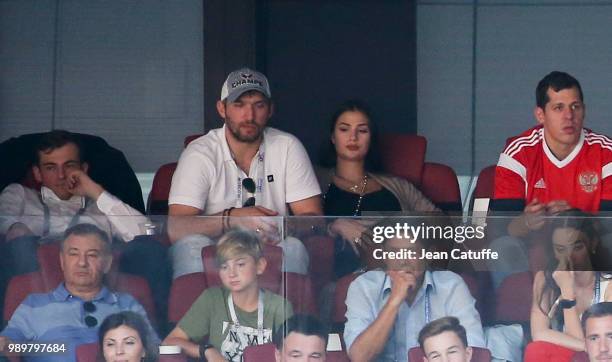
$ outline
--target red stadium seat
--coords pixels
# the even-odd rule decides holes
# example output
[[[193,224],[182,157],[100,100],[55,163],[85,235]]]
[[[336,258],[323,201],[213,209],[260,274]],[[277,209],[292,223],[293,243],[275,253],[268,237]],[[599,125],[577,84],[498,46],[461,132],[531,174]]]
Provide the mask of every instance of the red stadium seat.
[[[461,196],[457,176],[454,170],[449,166],[437,163],[431,163],[429,162],[424,164],[422,182],[420,190],[426,196],[441,209],[445,211],[453,211],[462,212],[462,207]]]
[[[528,323],[530,318],[533,290],[533,276],[531,272],[522,272],[508,275],[502,282],[497,291],[496,304],[496,320],[500,322],[511,322]]]
[[[571,362],[589,362],[588,354],[585,352],[576,352],[572,358]]]
[[[249,346],[244,349],[243,356],[243,362],[252,362],[275,361],[275,347],[273,343],[269,343],[259,345]]]
[[[76,350],[76,358],[77,362],[92,362],[97,361],[98,353],[98,343],[89,343],[83,344],[78,346]]]
[[[471,362],[490,362],[492,357],[490,351],[485,348],[476,347],[472,347],[473,353],[471,360]],[[408,355],[408,362],[424,362],[424,353],[420,347],[414,347],[409,350]]]
[[[426,138],[422,136],[413,134],[383,134],[380,138],[380,144],[385,146],[380,149],[384,169],[388,172],[399,177],[405,178],[416,186],[420,188],[422,180],[427,142]]]
[[[192,135],[186,136],[184,140],[184,147],[186,148],[189,144],[190,143],[194,140],[202,136],[204,134],[194,134]]]
[[[13,277],[9,282],[6,292],[3,314],[3,319],[5,322],[9,320],[16,309],[27,296],[32,293],[43,293],[51,290],[45,286],[42,276],[39,272],[31,272],[33,273],[24,274]]]
[[[328,236],[322,236],[318,235],[309,237],[304,240],[304,244],[310,256],[311,264],[314,260],[316,267],[311,267],[309,274],[311,277],[314,290],[322,290],[324,286],[335,279],[334,270],[334,240]]]
[[[386,171],[396,176],[404,178],[412,183],[440,208],[445,211],[462,211],[462,205],[459,185],[456,174],[452,168],[446,165],[435,163],[425,162],[425,156],[427,145],[427,141],[425,137],[413,134],[383,134],[380,139],[380,144],[385,146],[380,148],[383,166]]]
[[[40,271],[30,273],[16,276],[12,278],[8,285],[5,297],[5,301],[3,315],[4,320],[8,321],[19,304],[31,293],[45,293],[55,289],[62,278],[58,283],[46,284],[46,279]],[[144,278],[133,275],[121,273],[117,273],[106,277],[107,285],[110,289],[130,294],[143,305],[151,322],[155,324],[155,308],[151,292],[147,282]]]
[[[336,286],[334,293],[334,301],[332,309],[332,323],[338,325],[346,323],[346,316],[345,318],[347,308],[345,303],[348,289],[353,280],[355,280],[362,273],[352,273],[341,278],[337,281]]]
[[[344,351],[329,351],[331,352],[327,352],[327,356],[326,361],[329,362],[350,362],[350,360],[348,357],[347,353]]]
[[[148,197],[147,204],[147,215],[168,215],[168,200],[172,178],[177,166],[176,162],[163,164],[156,172],[152,184],[151,190]]]
[[[285,286],[283,294],[288,301],[290,301],[293,307],[294,313],[317,315],[317,306],[316,301],[317,299],[309,276],[288,272],[283,273],[284,279],[283,285]]]
[[[206,279],[203,272],[198,272],[180,276],[173,281],[171,287],[168,305],[168,321],[173,324],[177,324],[198,297],[207,287]]]
[[[473,194],[473,198],[492,198],[494,191],[494,185],[495,171],[496,165],[491,165],[482,169],[479,174],[475,188]]]

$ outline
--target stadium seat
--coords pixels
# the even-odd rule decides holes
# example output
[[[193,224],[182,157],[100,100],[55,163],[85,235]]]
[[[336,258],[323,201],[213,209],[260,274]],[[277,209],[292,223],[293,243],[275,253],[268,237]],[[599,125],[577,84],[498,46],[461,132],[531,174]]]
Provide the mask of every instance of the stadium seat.
[[[202,136],[204,134],[194,134],[192,135],[186,136],[184,140],[184,147],[186,148],[189,144],[190,143],[194,140]]]
[[[327,356],[326,361],[329,362],[350,362],[350,360],[348,357],[347,353],[344,351],[329,351],[328,353],[327,351]]]
[[[451,167],[439,163],[425,162],[425,156],[427,145],[427,141],[425,137],[413,134],[383,134],[380,138],[380,144],[385,146],[380,149],[383,167],[386,172],[410,181],[441,209],[445,211],[462,211],[462,205],[459,185],[456,174]]]
[[[147,215],[168,215],[168,200],[172,178],[177,166],[176,162],[163,164],[156,172],[152,184],[151,190],[148,197],[147,204]]]
[[[56,288],[59,283],[48,284],[44,281],[52,282],[44,278],[42,272],[39,271],[31,273],[15,276],[9,282],[5,297],[5,301],[3,315],[4,320],[8,321],[19,304],[31,293],[46,293]],[[107,276],[106,284],[110,289],[131,294],[134,298],[140,302],[146,311],[152,323],[155,324],[155,307],[152,296],[151,291],[147,282],[144,278],[133,275],[121,273],[116,273]]]
[[[89,343],[83,344],[78,346],[76,350],[76,358],[77,362],[90,362],[97,361],[98,355],[98,343]]]
[[[587,353],[583,351],[584,352],[576,352],[572,358],[571,362],[589,362],[588,354]]]
[[[265,344],[249,346],[244,349],[243,356],[243,362],[250,362],[275,361],[275,348],[274,344],[270,343],[265,343]]]
[[[309,273],[311,277],[314,290],[322,290],[322,288],[330,282],[335,279],[334,270],[334,240],[328,236],[324,235],[317,235],[306,238],[303,242],[309,254],[312,266]],[[315,264],[312,263],[314,260]]]
[[[471,362],[490,362],[492,357],[490,351],[485,348],[476,347],[472,347],[473,353],[471,360]],[[408,352],[408,362],[424,362],[424,355],[423,350],[419,347],[412,347]]]
[[[355,280],[362,273],[353,273],[345,276],[341,278],[337,281],[334,293],[334,299],[332,309],[332,322],[334,326],[334,331],[339,331],[343,330],[344,324],[346,321],[346,312],[347,308],[345,303],[348,289],[353,280]]]
[[[380,136],[380,145],[385,145],[380,150],[383,166],[386,171],[396,176],[404,178],[420,188],[421,187],[427,142],[426,138],[422,136],[413,134],[384,134]]]
[[[496,165],[489,165],[481,170],[479,174],[475,188],[473,192],[472,199],[479,198],[486,198],[490,199],[493,197],[494,189],[494,185],[495,171]]]
[[[496,321],[506,323],[516,323],[528,324],[530,318],[533,290],[533,276],[531,272],[522,272],[508,275],[502,282],[497,291],[496,304]]]
[[[284,290],[282,294],[292,303],[294,313],[317,315],[317,308],[315,292],[310,277],[305,275],[287,272],[283,274],[284,280],[283,284]]]
[[[38,271],[20,275],[14,277],[9,281],[5,296],[5,300],[3,314],[3,319],[5,323],[10,319],[16,309],[27,296],[32,293],[41,293],[46,292],[51,289],[45,287],[42,276]]]
[[[462,206],[460,189],[455,171],[449,166],[437,163],[427,162],[423,168],[423,174],[421,188],[420,188],[424,195],[426,196],[443,211],[462,212]]]
[[[168,322],[174,325],[176,325],[207,286],[206,279],[203,272],[198,272],[180,276],[173,281],[171,286],[168,307]]]

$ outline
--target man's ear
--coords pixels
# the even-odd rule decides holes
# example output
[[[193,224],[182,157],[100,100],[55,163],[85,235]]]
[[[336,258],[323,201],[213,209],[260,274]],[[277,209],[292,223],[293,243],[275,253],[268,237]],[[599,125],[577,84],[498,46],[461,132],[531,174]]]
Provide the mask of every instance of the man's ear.
[[[466,353],[468,362],[471,361],[473,352],[472,347],[468,346],[467,348],[466,346]]]
[[[63,251],[60,249],[59,257],[60,259],[60,265],[62,272],[65,270],[64,263],[65,263],[63,255]]]
[[[107,274],[110,270],[112,265],[113,257],[112,253],[109,253],[105,258],[103,269],[104,274]]]
[[[543,124],[545,119],[544,116],[545,116],[544,111],[545,110],[539,107],[537,105],[534,110],[534,116],[539,124]]]
[[[281,362],[281,358],[282,359],[280,351],[275,347],[275,361],[277,362]]]
[[[216,104],[216,106],[218,113],[223,120],[227,119],[226,118],[226,109],[224,101],[218,100]]]
[[[269,102],[269,109],[270,109],[268,118],[272,117],[275,111],[275,106],[273,101],[271,100],[269,100],[270,104]]]
[[[82,162],[81,165],[81,170],[86,173],[88,173],[89,167],[88,163],[86,162]]]
[[[267,260],[263,257],[261,257],[257,262],[256,271],[257,269],[257,275],[262,275],[265,270],[267,266]]]
[[[42,183],[42,178],[39,166],[37,165],[33,165],[32,168],[32,172],[35,179],[38,183]]]

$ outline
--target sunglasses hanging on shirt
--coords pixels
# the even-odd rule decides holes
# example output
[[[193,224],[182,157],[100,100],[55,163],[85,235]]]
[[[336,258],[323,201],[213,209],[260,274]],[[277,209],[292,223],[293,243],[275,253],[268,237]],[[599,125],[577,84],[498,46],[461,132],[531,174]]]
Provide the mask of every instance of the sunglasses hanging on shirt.
[[[255,205],[255,195],[256,187],[255,183],[253,179],[249,177],[242,180],[242,185],[244,189],[245,189],[248,195],[248,199],[244,202],[243,207],[250,207]]]
[[[95,317],[91,315],[87,315],[84,320],[86,325],[91,328],[97,326],[98,322],[98,321]],[[96,307],[94,303],[90,301],[83,303],[83,307],[85,312],[89,314],[93,313],[96,311]]]

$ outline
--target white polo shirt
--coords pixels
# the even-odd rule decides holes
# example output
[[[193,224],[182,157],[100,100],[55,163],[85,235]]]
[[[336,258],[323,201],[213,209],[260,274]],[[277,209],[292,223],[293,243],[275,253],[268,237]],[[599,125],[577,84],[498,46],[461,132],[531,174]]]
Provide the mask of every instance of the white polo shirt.
[[[225,135],[225,126],[214,130],[191,142],[182,153],[173,177],[169,198],[169,204],[180,204],[194,207],[203,210],[204,215],[214,214],[230,207],[241,207],[248,196],[242,185],[242,179],[250,176],[256,183],[256,204],[276,211],[281,215],[288,215],[287,204],[321,194],[321,192],[309,158],[301,142],[294,135],[266,126],[263,135],[263,141],[258,152],[252,160],[248,176],[234,162]]]

